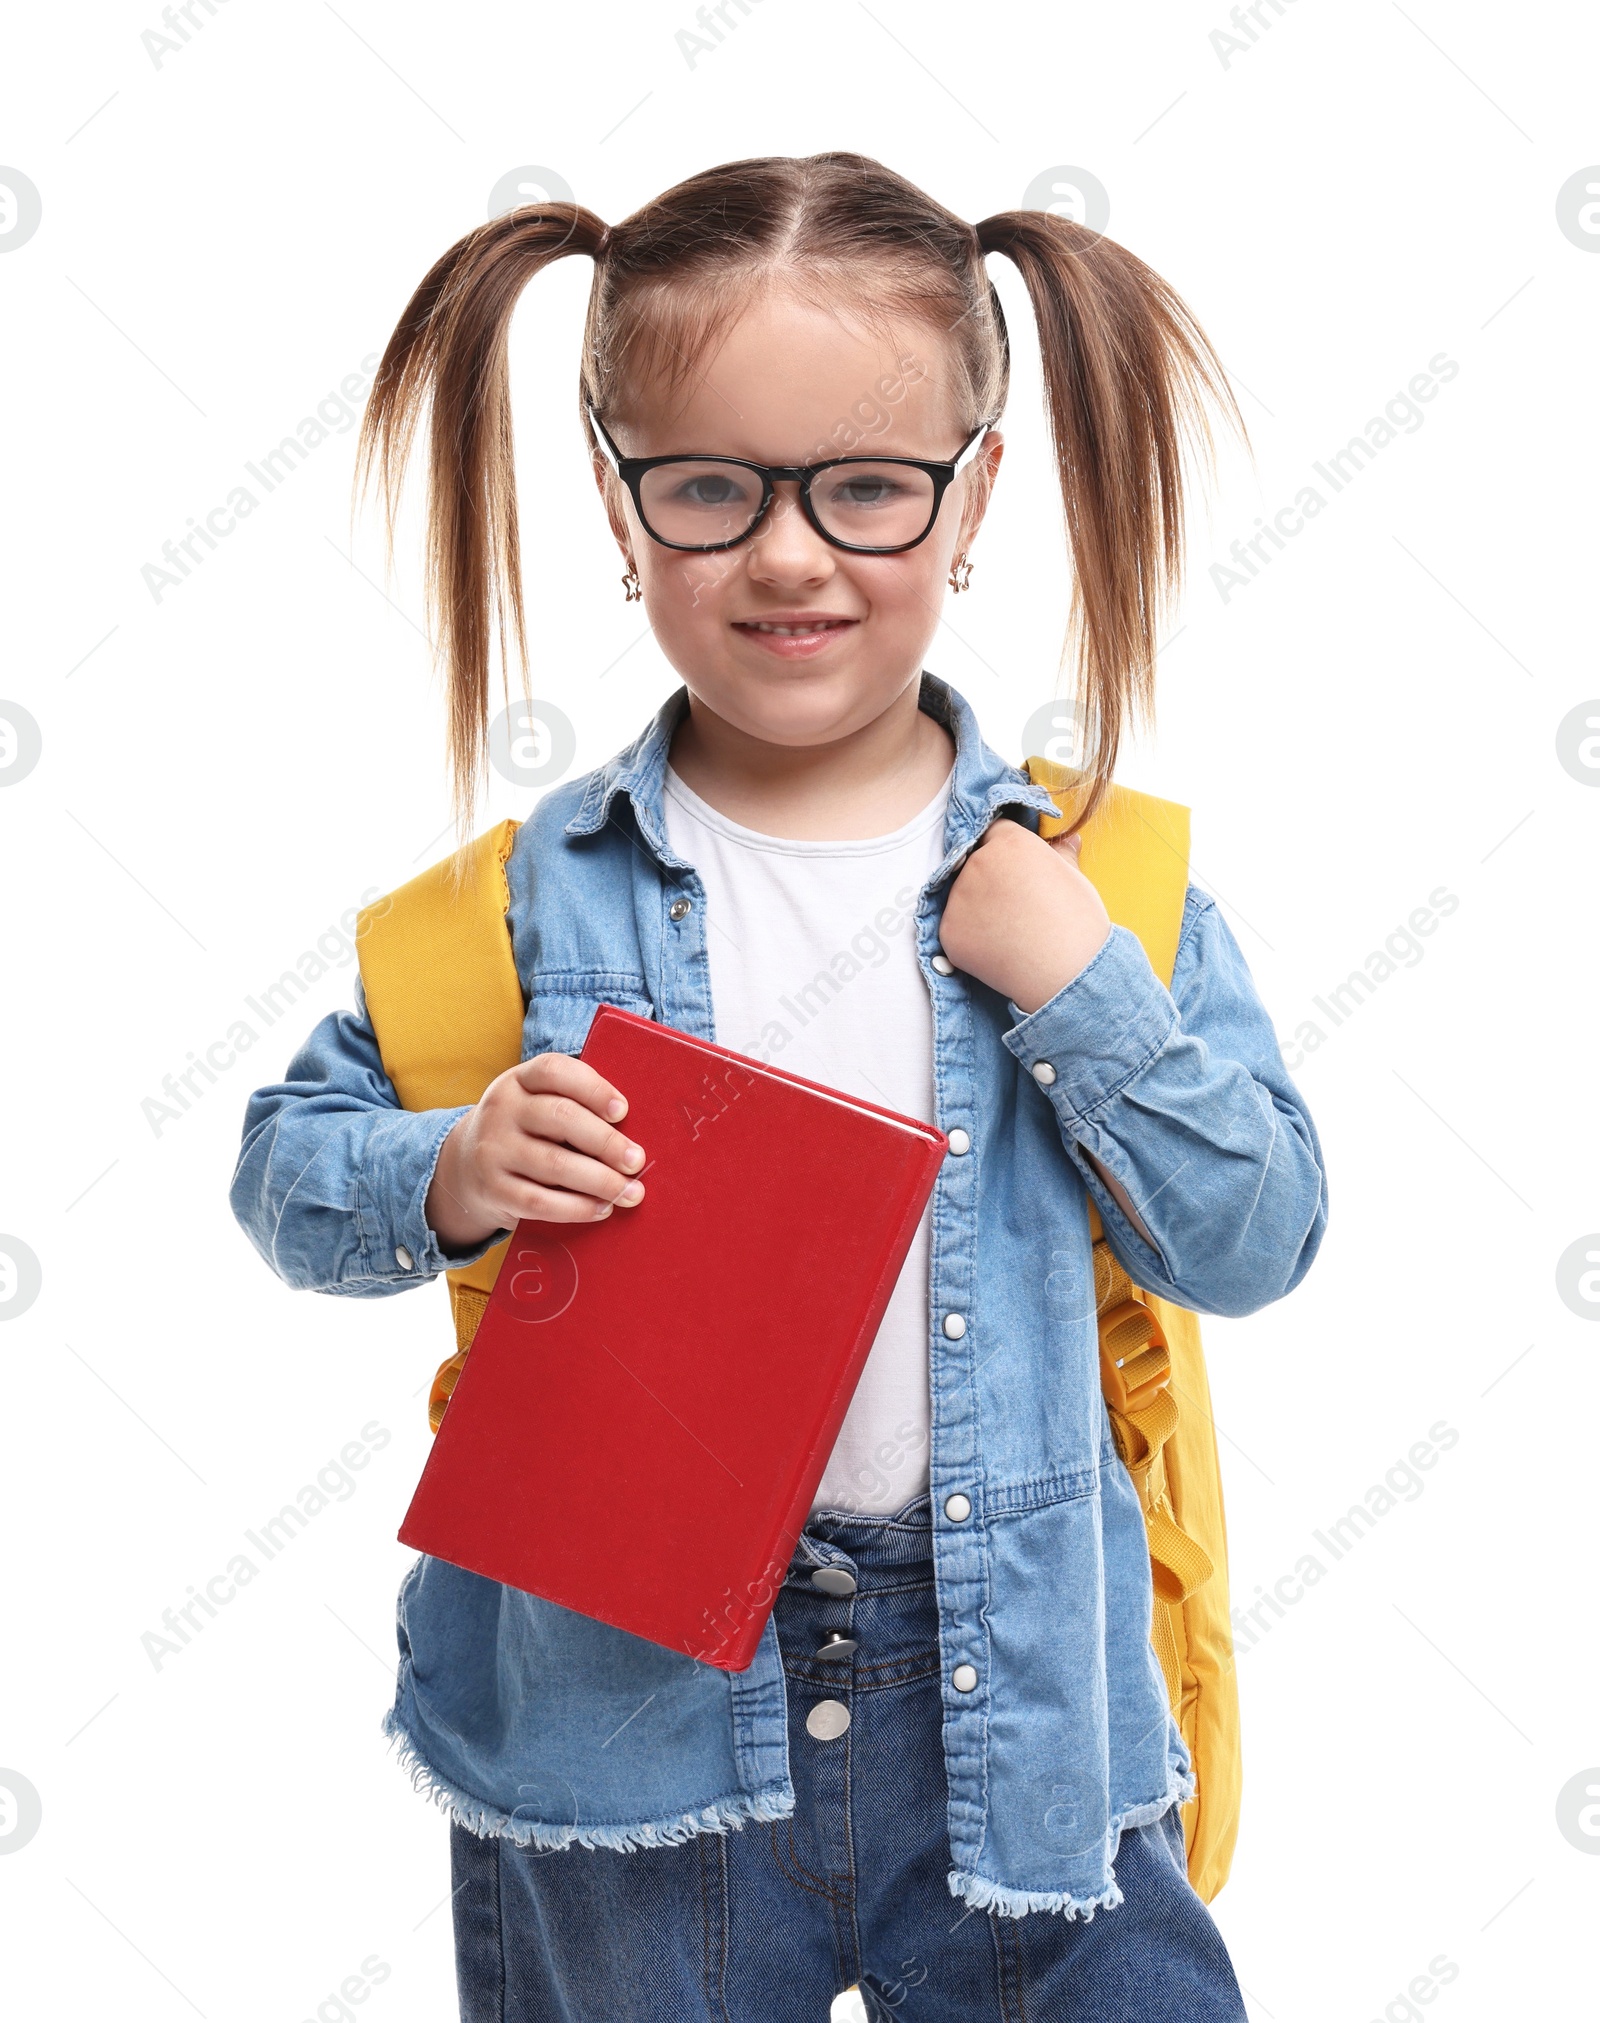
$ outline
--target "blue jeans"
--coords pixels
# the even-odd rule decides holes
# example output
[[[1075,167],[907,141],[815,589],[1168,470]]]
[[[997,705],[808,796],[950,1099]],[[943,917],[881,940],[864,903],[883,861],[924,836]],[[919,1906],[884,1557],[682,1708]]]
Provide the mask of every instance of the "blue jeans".
[[[1040,1911],[1017,1920],[965,1907],[950,1894],[937,1621],[927,1495],[888,1518],[823,1512],[803,1534],[774,1608],[788,1691],[794,1815],[657,1848],[537,1850],[450,1826],[458,1979],[463,2023],[823,2023],[837,1994],[856,1982],[873,2023],[1246,2023],[1243,2003],[1221,1935],[1187,1878],[1180,1811],[1122,1833],[1113,1868],[1124,1902],[1077,1919]],[[853,1598],[821,1593],[809,1576],[824,1563],[855,1575]],[[855,1640],[853,1653],[819,1657],[830,1632]]]

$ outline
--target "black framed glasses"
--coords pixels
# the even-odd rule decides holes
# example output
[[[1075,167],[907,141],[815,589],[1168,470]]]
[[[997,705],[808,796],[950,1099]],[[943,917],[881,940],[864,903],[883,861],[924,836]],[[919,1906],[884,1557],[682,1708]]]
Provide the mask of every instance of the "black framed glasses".
[[[644,530],[660,545],[681,551],[710,552],[732,548],[753,535],[771,508],[778,483],[797,482],[801,507],[813,529],[832,545],[853,552],[882,554],[903,552],[920,544],[933,529],[946,489],[973,458],[991,422],[984,421],[950,461],[850,455],[799,466],[770,466],[730,456],[696,455],[625,458],[588,404],[588,418],[621,481],[628,487]]]

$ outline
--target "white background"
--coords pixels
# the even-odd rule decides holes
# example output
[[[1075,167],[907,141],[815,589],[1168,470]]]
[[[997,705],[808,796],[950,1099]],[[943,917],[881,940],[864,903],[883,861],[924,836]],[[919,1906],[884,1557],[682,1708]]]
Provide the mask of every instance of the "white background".
[[[444,1288],[372,1303],[293,1295],[262,1268],[225,1203],[245,1098],[352,989],[347,960],[159,1134],[140,1107],[366,893],[399,884],[447,847],[442,726],[410,546],[385,597],[375,514],[347,522],[353,432],[335,433],[179,586],[154,599],[140,572],[386,339],[413,286],[519,164],[551,168],[608,220],[717,160],[842,146],[877,155],[972,220],[1011,206],[1052,165],[1088,168],[1111,194],[1110,230],[1185,296],[1234,375],[1253,440],[1193,524],[1188,597],[1161,658],[1161,733],[1126,755],[1122,779],[1193,805],[1196,877],[1219,898],[1285,1041],[1311,1018],[1329,1035],[1297,1072],[1329,1157],[1331,1229],[1303,1287],[1249,1321],[1207,1321],[1237,1601],[1273,1583],[1439,1419],[1458,1444],[1240,1660],[1246,1805],[1232,1878],[1214,1906],[1256,2017],[1283,2023],[1592,2014],[1596,1856],[1558,1830],[1557,1794],[1599,1761],[1591,1507],[1599,1332],[1557,1296],[1557,1257],[1599,1226],[1589,1041],[1597,775],[1558,762],[1557,725],[1600,691],[1592,646],[1596,250],[1558,229],[1557,191],[1599,156],[1596,22],[1584,8],[1270,0],[1244,49],[1218,54],[1218,4],[958,9],[762,0],[691,66],[676,41],[690,8],[224,0],[156,64],[151,5],[23,9],[8,25],[0,158],[43,193],[40,229],[2,258],[7,644],[0,692],[42,727],[41,763],[0,795],[9,973],[0,1226],[42,1260],[43,1292],[1,1331],[6,1634],[0,1761],[42,1794],[42,1826],[0,1861],[4,1980],[17,2014],[298,2023],[375,1955],[390,1971],[358,2012],[382,2023],[454,2014],[445,1824],[386,1754],[400,1516],[426,1450],[425,1385],[448,1346]],[[676,681],[623,597],[573,414],[586,261],[537,280],[516,322],[514,375],[536,693],[571,716],[584,771],[629,739]],[[1024,294],[994,259],[1018,354],[1003,481],[964,597],[929,654],[1008,756],[1053,688],[1067,583]],[[140,1641],[372,1420],[392,1436],[355,1484],[159,1671]],[[1254,580],[1224,599],[1208,573],[1442,350],[1460,372]],[[1337,1030],[1312,1007],[1441,884],[1460,900],[1422,949]],[[1460,1970],[1419,2007],[1401,1997],[1440,1953]],[[528,802],[499,782],[487,818]]]

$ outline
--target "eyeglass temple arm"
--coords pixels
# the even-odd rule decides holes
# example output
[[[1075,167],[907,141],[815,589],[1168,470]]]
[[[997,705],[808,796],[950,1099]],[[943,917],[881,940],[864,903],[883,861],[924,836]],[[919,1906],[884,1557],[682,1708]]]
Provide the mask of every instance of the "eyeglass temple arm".
[[[995,417],[980,424],[976,431],[958,453],[952,464],[953,471],[959,473],[976,455],[983,439],[999,417]]]
[[[622,458],[620,450],[600,421],[592,404],[585,402],[585,409],[590,423],[602,442],[606,452],[614,465],[620,465]]]

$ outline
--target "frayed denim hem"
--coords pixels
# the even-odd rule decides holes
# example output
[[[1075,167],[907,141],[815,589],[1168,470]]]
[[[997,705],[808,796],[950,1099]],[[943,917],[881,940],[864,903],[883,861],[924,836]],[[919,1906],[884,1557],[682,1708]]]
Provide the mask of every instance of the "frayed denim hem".
[[[951,1893],[966,1900],[976,1910],[991,1910],[1002,1917],[1020,1918],[1034,1911],[1053,1911],[1070,1918],[1081,1916],[1087,1921],[1092,1919],[1095,1908],[1114,1908],[1123,1901],[1123,1893],[1113,1878],[1105,1892],[1097,1896],[1076,1899],[1066,1892],[1033,1892],[1010,1889],[979,1876],[953,1871],[946,1877]]]
[[[1020,1918],[1034,1911],[1054,1912],[1067,1917],[1091,1921],[1097,1908],[1116,1908],[1125,1898],[1108,1867],[1108,1884],[1101,1894],[1076,1898],[1068,1892],[1026,1891],[1011,1888],[976,1874],[952,1869],[946,1876],[950,1894],[964,1900],[976,1910],[991,1910],[1003,1917]],[[1196,1795],[1197,1778],[1193,1770],[1183,1775],[1165,1797],[1127,1809],[1113,1820],[1107,1835],[1113,1852],[1123,1829],[1154,1823],[1173,1807],[1187,1802]]]
[[[794,1794],[780,1783],[718,1801],[668,1819],[626,1825],[556,1826],[521,1818],[449,1784],[428,1761],[393,1706],[381,1722],[384,1734],[398,1744],[397,1761],[409,1773],[413,1785],[458,1823],[481,1838],[506,1837],[519,1846],[558,1849],[573,1845],[624,1852],[680,1843],[699,1833],[741,1830],[748,1820],[763,1821],[792,1815]]]

